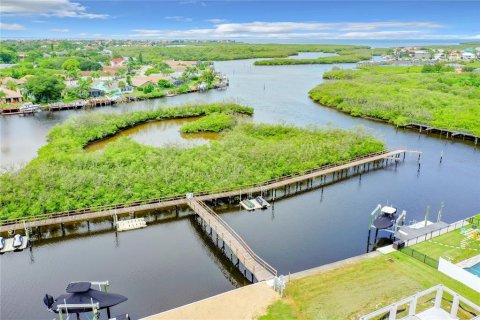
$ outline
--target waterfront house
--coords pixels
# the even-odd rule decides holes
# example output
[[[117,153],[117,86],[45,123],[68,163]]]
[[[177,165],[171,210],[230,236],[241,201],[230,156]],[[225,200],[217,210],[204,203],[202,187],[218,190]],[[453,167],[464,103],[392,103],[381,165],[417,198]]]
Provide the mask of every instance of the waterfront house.
[[[0,93],[1,91],[0,98],[0,103],[21,103],[23,100],[23,96],[18,92],[4,88],[0,88]]]
[[[167,76],[136,76],[131,78],[131,83],[133,88],[143,87],[149,84],[152,84],[155,88],[158,84],[158,80],[167,80],[171,79]]]

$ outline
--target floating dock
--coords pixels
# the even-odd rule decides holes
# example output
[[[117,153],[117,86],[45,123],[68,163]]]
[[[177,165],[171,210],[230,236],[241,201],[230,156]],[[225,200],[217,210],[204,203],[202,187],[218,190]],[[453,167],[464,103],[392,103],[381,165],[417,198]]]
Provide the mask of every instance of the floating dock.
[[[117,231],[122,232],[120,231],[125,231],[137,229],[144,228],[147,226],[146,222],[144,218],[135,218],[137,219],[121,220],[117,221],[116,224]]]
[[[19,251],[23,250],[28,247],[29,241],[29,239],[25,236],[23,236],[22,239],[22,244],[20,247],[16,248],[13,247],[14,238],[6,238],[5,241],[5,245],[3,249],[1,251],[0,249],[0,254],[7,253],[5,252]]]

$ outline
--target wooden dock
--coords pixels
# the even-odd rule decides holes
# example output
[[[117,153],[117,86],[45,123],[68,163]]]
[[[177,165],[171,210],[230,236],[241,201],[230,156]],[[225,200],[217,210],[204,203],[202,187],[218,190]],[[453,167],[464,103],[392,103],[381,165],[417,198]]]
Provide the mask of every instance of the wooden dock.
[[[420,151],[411,151],[405,148],[398,148],[391,150],[362,156],[335,164],[327,165],[314,169],[285,176],[254,184],[239,187],[195,193],[195,198],[200,201],[207,201],[219,199],[237,197],[241,198],[254,194],[259,194],[271,190],[274,202],[276,195],[276,190],[285,188],[291,185],[305,182],[312,185],[315,178],[325,182],[327,177],[331,175],[333,181],[345,178],[351,175],[364,173],[401,160],[401,156],[405,157],[405,153],[418,153],[420,158]],[[116,204],[38,215],[0,221],[0,232],[5,232],[13,230],[22,230],[27,221],[30,228],[89,220],[104,217],[112,217],[117,214],[119,215],[137,212],[161,209],[188,205],[188,200],[183,194],[175,196],[144,200],[127,203]]]
[[[202,224],[209,233],[213,240],[214,234],[217,240],[222,240],[222,249],[226,245],[230,248],[231,252],[237,257],[237,265],[242,264],[245,270],[248,270],[253,277],[259,282],[272,279],[277,275],[277,271],[271,266],[257,255],[239,235],[219,216],[215,212],[202,202],[197,200],[196,198],[191,198],[187,200],[187,202],[191,209],[201,218]]]
[[[443,128],[439,128],[433,127],[429,125],[418,123],[409,123],[403,126],[404,127],[412,129],[418,129],[421,134],[423,132],[427,134],[432,133],[446,136],[447,138],[458,139],[473,141],[476,145],[480,141],[480,137],[473,134],[459,131],[455,131]]]

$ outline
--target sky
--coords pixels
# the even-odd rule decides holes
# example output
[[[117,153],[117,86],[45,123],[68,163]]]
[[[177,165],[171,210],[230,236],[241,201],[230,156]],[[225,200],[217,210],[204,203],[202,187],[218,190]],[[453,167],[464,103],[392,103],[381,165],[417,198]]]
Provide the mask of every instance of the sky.
[[[294,41],[333,39],[347,40],[364,39],[383,39],[387,40],[406,39],[480,40],[480,1],[392,1],[388,0],[368,1],[235,1],[181,0],[177,1],[145,0],[0,0],[0,26],[1,38],[53,38],[86,39],[218,39],[272,41],[284,39]]]

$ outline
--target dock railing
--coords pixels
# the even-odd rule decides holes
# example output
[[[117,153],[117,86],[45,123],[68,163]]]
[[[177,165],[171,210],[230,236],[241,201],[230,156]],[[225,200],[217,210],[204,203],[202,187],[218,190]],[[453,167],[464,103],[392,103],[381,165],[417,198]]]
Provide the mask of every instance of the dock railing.
[[[466,220],[461,220],[451,224],[441,229],[433,231],[429,233],[422,235],[416,237],[405,241],[405,246],[411,246],[431,239],[463,227],[469,224],[468,219],[464,219]]]
[[[216,213],[204,203],[202,201],[198,201],[194,199],[189,199],[189,204],[193,209],[198,206],[207,211],[215,220],[215,222],[219,224],[228,231],[230,235],[234,237],[235,239],[248,254],[254,259],[257,264],[261,266],[274,276],[277,276],[277,270],[270,265],[255,253],[250,247],[236,232],[233,228],[232,228]],[[255,265],[251,266],[245,265],[247,264],[245,259],[242,260],[246,268],[248,268],[251,272],[255,273]],[[230,248],[235,255],[236,247],[230,243],[226,242],[226,244],[230,246]],[[212,226],[212,220],[207,222]],[[241,261],[240,257],[237,256]]]
[[[108,205],[104,205],[86,208],[49,213],[3,220],[0,221],[0,226],[5,226],[23,223],[24,221],[29,222],[59,218],[84,214],[118,209],[127,208],[156,203],[180,200],[185,200],[185,194],[176,195],[122,203]],[[249,184],[233,187],[229,187],[203,191],[195,193],[195,197],[219,194],[236,191],[242,192],[244,190],[253,189],[253,188],[266,187],[275,183],[284,181],[337,167],[339,167],[349,163],[358,161],[395,152],[415,152],[409,150],[405,147],[398,147],[393,149],[373,153],[348,159],[335,163],[329,164],[312,169],[306,170],[256,183]]]

